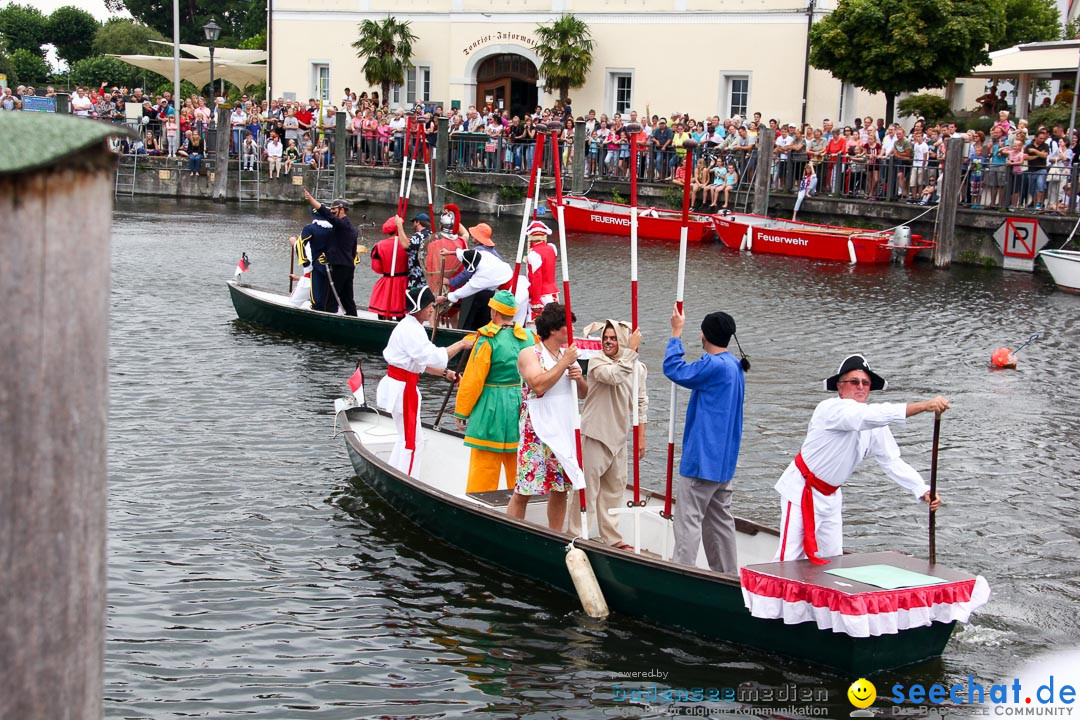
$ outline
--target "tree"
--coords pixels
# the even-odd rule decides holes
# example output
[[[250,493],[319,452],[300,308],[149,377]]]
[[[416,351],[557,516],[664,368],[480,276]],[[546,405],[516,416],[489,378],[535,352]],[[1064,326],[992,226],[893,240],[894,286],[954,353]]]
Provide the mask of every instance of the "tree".
[[[991,51],[1015,46],[1023,43],[1057,40],[1063,32],[1055,0],[1005,0],[1005,27],[1003,39],[991,46]]]
[[[539,42],[533,49],[542,60],[537,72],[545,78],[544,91],[549,92],[557,88],[560,100],[566,101],[570,88],[578,88],[584,85],[593,60],[592,54],[594,46],[588,26],[585,22],[571,14],[562,16],[550,25],[538,25],[536,32]]]
[[[1004,0],[840,0],[835,11],[814,25],[810,32],[810,65],[829,71],[834,77],[873,93],[884,92],[886,99],[886,118],[892,119],[896,94],[941,86],[971,71],[976,65],[989,62],[986,46],[999,42],[1004,32]]]
[[[180,38],[182,43],[206,44],[202,27],[213,18],[222,29],[217,47],[235,47],[241,40],[260,34],[266,27],[266,3],[247,0],[184,0],[180,5]],[[173,0],[105,0],[106,7],[114,11],[128,11],[134,19],[158,31],[169,39],[173,38],[172,14]]]
[[[24,48],[19,48],[11,54],[10,61],[13,68],[16,81],[22,84],[42,83],[47,81],[51,71],[49,64],[40,56]]]
[[[902,117],[919,116],[924,118],[927,125],[934,125],[943,120],[952,118],[952,113],[949,101],[942,96],[927,93],[908,96],[898,102],[897,107],[898,114]]]
[[[405,81],[405,70],[411,68],[412,44],[418,39],[411,31],[409,21],[401,22],[389,15],[381,23],[371,20],[365,20],[358,26],[359,38],[351,44],[357,52],[357,57],[364,59],[363,70],[366,80],[370,86],[381,86],[381,99],[388,102],[391,84],[402,85]]]
[[[69,66],[91,55],[94,36],[101,25],[90,12],[71,6],[64,6],[54,11],[48,18],[48,32],[47,41],[55,46],[58,57],[67,62]]]
[[[149,42],[152,40],[165,40],[164,36],[156,30],[127,18],[111,18],[96,31],[92,45],[92,55],[121,54],[140,54],[165,55],[170,53],[169,48]]]
[[[26,50],[43,58],[44,52],[41,46],[48,41],[48,21],[41,11],[32,6],[13,3],[0,9],[0,36],[4,39],[7,49],[12,54],[21,49]]]
[[[131,88],[142,85],[140,79],[146,71],[112,57],[94,56],[78,61],[70,66],[70,74],[72,83],[76,86],[81,85],[96,89],[104,82],[109,86],[124,86]]]

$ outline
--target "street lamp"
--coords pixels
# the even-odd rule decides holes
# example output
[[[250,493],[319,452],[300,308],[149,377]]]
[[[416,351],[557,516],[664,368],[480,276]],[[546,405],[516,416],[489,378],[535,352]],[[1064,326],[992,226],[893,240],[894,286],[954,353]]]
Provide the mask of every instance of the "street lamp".
[[[214,52],[215,48],[214,44],[219,38],[221,28],[216,23],[212,18],[208,23],[203,26],[205,37],[209,43],[210,61],[210,74],[211,102],[212,107],[215,107],[216,113],[216,105],[214,101]]]

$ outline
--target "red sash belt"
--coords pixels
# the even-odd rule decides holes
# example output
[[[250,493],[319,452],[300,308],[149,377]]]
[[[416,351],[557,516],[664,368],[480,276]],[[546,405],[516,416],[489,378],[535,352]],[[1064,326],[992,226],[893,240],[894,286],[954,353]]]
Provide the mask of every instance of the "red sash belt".
[[[813,490],[816,490],[824,495],[829,496],[836,492],[840,487],[831,485],[820,479],[809,470],[800,452],[794,459],[794,463],[804,478],[805,482],[801,502],[804,538],[803,543],[805,554],[812,563],[821,565],[828,564],[829,561],[817,557],[818,549],[815,528],[815,518],[813,498]]]
[[[397,277],[407,277],[409,273],[395,273],[394,274],[388,273],[382,273],[382,277],[388,278]]]
[[[311,275],[311,273],[310,271],[303,273],[303,277],[306,278],[310,279]]]
[[[405,382],[406,386],[403,397],[403,417],[405,436],[405,447],[410,450],[416,450],[416,426],[419,404],[419,396],[417,387],[419,374],[408,371],[396,366],[388,365],[387,376],[393,379]]]

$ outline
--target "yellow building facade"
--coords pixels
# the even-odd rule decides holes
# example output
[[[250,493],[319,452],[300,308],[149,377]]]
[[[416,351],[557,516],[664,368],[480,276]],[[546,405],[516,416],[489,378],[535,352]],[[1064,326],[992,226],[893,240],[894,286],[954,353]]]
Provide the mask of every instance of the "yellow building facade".
[[[418,39],[413,48],[413,65],[405,84],[391,91],[391,104],[436,103],[447,109],[487,103],[516,113],[554,104],[554,95],[544,92],[535,48],[537,27],[570,12],[588,24],[594,41],[593,63],[585,86],[570,91],[575,114],[636,111],[664,116],[680,111],[695,117],[762,114],[764,118],[796,123],[802,116],[808,7],[802,0],[507,0],[274,0],[271,12],[272,93],[277,97],[318,98],[337,104],[347,86],[356,92],[376,90],[363,79],[362,62],[351,46],[362,20],[381,20],[388,15],[407,22]],[[806,120],[818,126],[825,117],[841,123],[869,115],[881,117],[885,100],[844,84],[824,72],[811,68],[806,90]],[[833,0],[816,4],[816,19],[833,10]]]

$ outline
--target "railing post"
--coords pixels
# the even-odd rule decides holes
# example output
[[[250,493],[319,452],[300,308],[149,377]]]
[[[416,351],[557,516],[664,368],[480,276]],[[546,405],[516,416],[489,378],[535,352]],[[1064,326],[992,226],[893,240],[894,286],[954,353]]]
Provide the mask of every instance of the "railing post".
[[[585,195],[585,177],[586,155],[588,151],[586,135],[586,121],[576,119],[574,131],[573,154],[571,188],[573,195]]]
[[[333,159],[334,163],[334,172],[333,193],[335,198],[344,198],[346,190],[346,176],[345,163],[348,152],[348,137],[346,133],[347,117],[345,112],[338,111],[335,118],[334,147]]]
[[[229,160],[229,148],[231,133],[229,122],[230,110],[224,106],[217,109],[216,129],[217,135],[216,140],[214,170],[214,183],[212,195],[213,201],[224,202],[227,196],[227,188]]]
[[[768,210],[768,205],[775,136],[775,131],[770,128],[759,131],[757,150],[756,178],[752,210],[753,214],[766,215]]]
[[[961,185],[963,139],[954,136],[947,143],[945,163],[939,188],[940,202],[938,209],[938,236],[933,255],[935,267],[947,269],[950,265],[953,254],[955,235],[955,223]]]
[[[442,208],[445,204],[445,190],[447,174],[449,151],[449,118],[439,116],[437,133],[434,186],[434,207]]]

